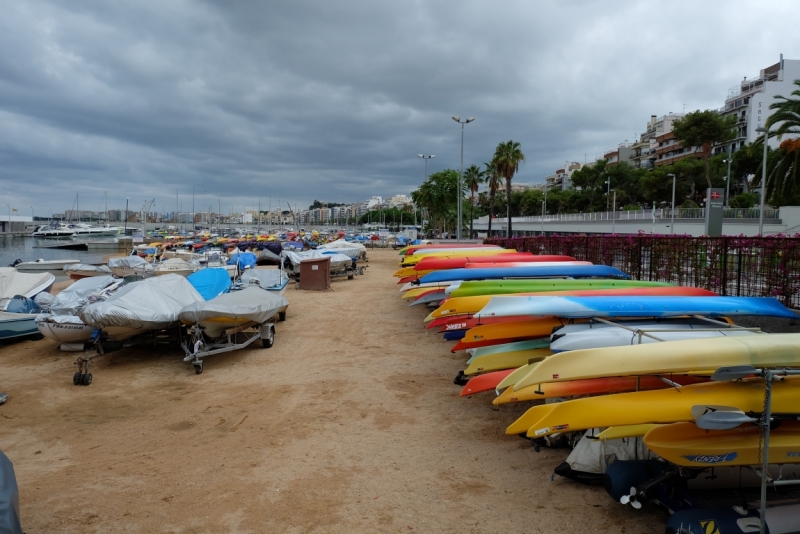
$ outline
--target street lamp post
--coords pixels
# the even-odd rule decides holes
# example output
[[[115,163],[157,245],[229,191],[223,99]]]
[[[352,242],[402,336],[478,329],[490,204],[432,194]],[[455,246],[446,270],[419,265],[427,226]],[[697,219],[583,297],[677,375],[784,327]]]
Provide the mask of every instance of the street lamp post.
[[[428,177],[428,170],[427,172],[428,160],[429,160],[436,157],[436,155],[430,155],[426,156],[422,154],[418,154],[418,157],[424,159],[425,163],[425,181],[427,181]]]
[[[672,195],[671,214],[670,235],[674,234],[674,218],[675,200],[676,178],[675,174],[670,173],[666,175],[672,177]]]
[[[759,226],[759,230],[758,234],[759,236],[763,235],[764,205],[766,193],[766,176],[767,154],[768,135],[769,131],[767,128],[759,127],[755,131],[764,134],[764,145],[762,165],[762,173],[760,203]]]
[[[463,161],[464,143],[464,125],[475,120],[473,117],[467,117],[465,121],[461,121],[460,116],[454,116],[451,118],[462,126],[461,147],[461,161],[457,192],[458,196],[457,209],[457,239],[459,242],[462,238],[462,195],[463,169],[464,165]]]
[[[616,210],[616,189],[613,193],[612,217],[612,234],[616,234],[615,230]]]
[[[543,237],[544,233],[544,223],[545,209],[546,201],[543,200],[542,204],[542,208],[541,227],[541,234]]]
[[[607,187],[607,212],[609,211],[610,189],[610,179],[609,177],[606,181]]]
[[[729,185],[731,169],[732,158],[732,154],[730,151],[732,147],[729,149],[729,153],[727,158],[725,161],[728,166],[726,178],[726,184],[725,207],[730,209],[729,200]]]
[[[32,223],[35,219],[34,210],[33,206],[30,206],[32,215]]]

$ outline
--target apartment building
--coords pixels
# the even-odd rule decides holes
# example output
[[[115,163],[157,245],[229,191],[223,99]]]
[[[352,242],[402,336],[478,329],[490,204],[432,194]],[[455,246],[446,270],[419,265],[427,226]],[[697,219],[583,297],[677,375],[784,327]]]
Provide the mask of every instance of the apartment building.
[[[625,143],[621,143],[614,147],[607,148],[604,152],[603,158],[607,161],[607,166],[612,166],[621,163],[631,163],[631,157],[633,156],[634,152],[632,148],[633,143],[628,143],[626,139]]]
[[[733,152],[756,140],[761,135],[755,130],[763,125],[772,112],[768,107],[776,101],[774,96],[779,95],[789,97],[797,88],[794,84],[795,80],[800,79],[800,60],[785,60],[781,54],[779,62],[760,70],[759,75],[754,77],[746,77],[736,86],[728,90],[724,106],[717,111],[724,116],[735,115],[737,119],[737,134],[734,139],[724,144],[714,147],[714,154],[724,151]],[[771,139],[770,146],[777,147],[779,143],[776,139]]]
[[[557,169],[554,173],[546,177],[545,178],[544,190],[565,190],[570,188],[572,183],[571,178],[572,173],[583,167],[583,164],[576,162],[569,162],[567,161],[564,168]]]
[[[669,113],[658,118],[656,115],[651,115],[650,119],[646,126],[645,131],[630,147],[633,153],[630,157],[630,164],[635,168],[639,168],[652,169],[655,165],[657,158],[657,149],[658,143],[656,138],[672,131],[674,121],[683,117],[684,113]]]

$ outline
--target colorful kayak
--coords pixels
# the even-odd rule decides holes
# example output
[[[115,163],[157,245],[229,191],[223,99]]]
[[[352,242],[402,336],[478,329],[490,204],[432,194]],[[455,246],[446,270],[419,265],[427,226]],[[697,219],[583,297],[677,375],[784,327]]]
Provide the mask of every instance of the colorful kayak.
[[[586,279],[525,279],[523,280],[496,280],[464,281],[457,285],[453,284],[448,292],[451,297],[461,297],[485,295],[494,295],[549,291],[632,288],[645,287],[677,287],[672,284],[661,282],[651,282],[632,280]]]
[[[729,406],[747,412],[759,413],[763,410],[764,394],[764,381],[758,378],[727,382],[714,382],[650,391],[643,391],[577,399],[554,404],[553,410],[543,411],[540,406],[533,406],[507,429],[508,434],[526,433],[530,437],[541,437],[557,432],[586,430],[596,428],[651,423],[661,424],[692,421],[692,406]],[[800,379],[786,379],[773,385],[772,412],[776,415],[797,413],[800,400]]]
[[[476,244],[460,243],[443,243],[439,244],[413,245],[400,249],[398,255],[405,256],[413,254],[417,251],[447,250],[462,249],[471,249],[502,248],[496,245],[490,245],[475,243]]]
[[[565,265],[592,265],[592,262],[582,261],[563,261],[541,262],[507,262],[503,263],[491,262],[476,262],[467,263],[462,267],[467,269],[484,268],[505,268],[522,267],[535,266],[539,267]]]
[[[550,398],[555,398],[607,394],[662,389],[673,386],[655,376],[642,376],[640,377],[624,377],[600,378],[527,386],[516,391],[511,387],[507,388],[503,393],[493,400],[493,404],[498,405],[509,403],[542,400]],[[690,375],[667,375],[668,380],[681,385],[686,385],[707,382],[710,378]]]
[[[664,425],[652,424],[642,424],[640,425],[631,425],[615,427],[610,427],[599,433],[596,437],[599,440],[610,440],[642,437],[648,432],[653,429]],[[685,424],[683,423],[675,423],[678,424]]]
[[[499,383],[510,374],[513,372],[513,369],[507,369],[488,373],[477,376],[470,379],[461,391],[460,396],[468,396],[487,391],[494,390]]]
[[[404,256],[402,259],[401,267],[408,267],[413,266],[420,262],[423,258],[430,257],[439,257],[443,258],[454,257],[468,257],[489,256],[509,254],[516,254],[518,251],[511,249],[503,249],[495,248],[493,249],[482,249],[460,250],[445,251],[425,252],[419,252],[409,256]]]
[[[514,386],[517,390],[527,386],[543,383],[607,377],[666,374],[740,365],[752,365],[756,367],[800,367],[800,334],[760,334],[751,336],[674,341],[669,342],[564,352],[553,355],[534,369]]]
[[[463,375],[469,375],[507,369],[516,369],[521,366],[540,361],[553,354],[549,348],[549,339],[531,340],[505,344],[500,348],[494,346],[477,348],[467,362],[468,366]]]
[[[454,269],[442,271],[436,271],[420,278],[420,282],[437,282],[461,280],[463,281],[492,279],[497,280],[511,278],[527,279],[538,278],[603,278],[630,279],[629,275],[613,267],[602,265],[561,265],[549,267],[541,267],[533,265],[521,267],[489,268],[479,269]]]
[[[488,324],[495,324],[505,322],[511,322],[531,319],[528,317],[511,317],[487,318],[481,319],[463,316],[457,317],[448,317],[437,319],[428,324],[425,328],[430,328],[435,322],[444,321],[437,333],[442,333],[457,330],[466,330]]]
[[[548,296],[604,297],[609,296],[675,296],[695,296],[700,297],[717,296],[714,292],[700,288],[676,286],[661,286],[657,287],[641,287],[598,289],[588,289],[553,291],[529,292],[512,295],[516,297],[532,297],[536,298]],[[479,295],[481,296],[453,297],[442,304],[440,308],[445,308],[441,311],[438,309],[431,313],[431,316],[463,315],[468,314],[474,315],[483,310],[496,295]],[[510,295],[503,298],[510,298]]]
[[[491,263],[498,264],[510,262],[515,263],[519,262],[528,263],[555,262],[563,262],[576,261],[574,257],[569,256],[555,255],[533,255],[527,252],[518,252],[511,254],[507,253],[503,254],[473,257],[468,256],[451,258],[433,257],[426,257],[413,267],[416,271],[425,270],[448,270],[458,268],[462,268],[469,263]]]
[[[459,343],[451,349],[451,352],[506,343],[514,341],[530,340],[540,338],[546,338],[549,346],[549,337],[555,327],[563,326],[564,322],[558,318],[550,317],[542,317],[540,318],[530,318],[526,320],[504,323],[488,324],[469,329]]]
[[[533,368],[538,363],[534,363],[522,366],[515,370],[498,384],[496,388],[497,391],[500,392],[512,386],[519,380],[528,374]]]
[[[746,315],[780,317],[796,319],[796,315],[774,298],[762,297],[731,297],[725,296],[703,297],[645,296],[634,299],[620,296],[596,297],[562,297],[496,296],[475,316],[501,316],[505,315],[556,316],[566,318],[615,317],[670,317],[688,315],[699,315],[711,317]]]
[[[698,428],[694,423],[686,422],[655,427],[644,435],[644,443],[647,448],[669,462],[681,466],[691,467],[736,466],[759,465],[760,428],[755,424],[746,424],[730,430],[713,430],[709,431]],[[793,464],[800,463],[800,421],[783,421],[770,431],[769,450],[769,463],[774,464]]]

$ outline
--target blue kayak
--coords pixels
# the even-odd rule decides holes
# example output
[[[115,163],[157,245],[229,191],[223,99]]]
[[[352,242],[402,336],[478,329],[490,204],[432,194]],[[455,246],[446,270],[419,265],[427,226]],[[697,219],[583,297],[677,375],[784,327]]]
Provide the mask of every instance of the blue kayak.
[[[420,278],[420,283],[466,280],[549,278],[601,278],[630,279],[629,275],[620,270],[613,267],[602,265],[566,265],[538,266],[534,266],[457,269],[435,271]]]
[[[608,296],[586,297],[561,297],[496,296],[474,317],[530,316],[551,316],[567,318],[580,318],[603,317],[611,318],[630,317],[672,317],[686,315],[696,315],[712,317],[737,316],[745,315],[779,317],[796,319],[797,315],[780,303],[777,299],[769,297],[740,297],[720,296],[698,297],[676,296]]]

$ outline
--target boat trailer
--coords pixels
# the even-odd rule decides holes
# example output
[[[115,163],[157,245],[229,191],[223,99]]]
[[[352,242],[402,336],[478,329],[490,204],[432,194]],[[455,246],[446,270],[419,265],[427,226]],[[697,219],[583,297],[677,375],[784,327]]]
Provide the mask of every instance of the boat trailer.
[[[201,374],[203,370],[203,358],[214,355],[242,349],[261,339],[263,348],[270,348],[274,345],[275,331],[274,323],[269,322],[258,325],[250,323],[231,328],[223,332],[219,339],[209,341],[202,331],[206,329],[196,324],[191,326],[187,330],[188,338],[180,343],[186,355],[183,361],[192,363],[196,374]]]

